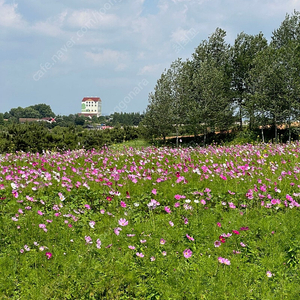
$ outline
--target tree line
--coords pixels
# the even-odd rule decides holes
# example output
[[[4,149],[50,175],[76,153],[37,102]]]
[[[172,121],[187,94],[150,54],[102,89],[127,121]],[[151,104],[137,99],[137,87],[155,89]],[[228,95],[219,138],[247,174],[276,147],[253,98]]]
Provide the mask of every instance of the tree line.
[[[274,129],[274,136],[277,143],[278,139],[278,125],[286,124],[289,134],[289,142],[291,138],[291,124],[299,118],[300,110],[300,14],[297,10],[291,15],[287,14],[279,28],[273,31],[270,43],[261,32],[256,35],[250,35],[243,32],[239,33],[232,46],[226,42],[226,32],[219,27],[207,40],[202,41],[190,58],[185,61],[179,58],[172,63],[169,69],[165,70],[157,81],[153,92],[149,94],[149,103],[147,107],[143,124],[148,130],[148,135],[165,138],[172,133],[178,135],[182,127],[196,136],[200,134],[204,135],[204,144],[208,132],[225,131],[237,124],[241,131],[243,127],[243,121],[247,120],[248,126],[251,131],[260,127],[262,139],[264,142],[264,128],[271,125]]]

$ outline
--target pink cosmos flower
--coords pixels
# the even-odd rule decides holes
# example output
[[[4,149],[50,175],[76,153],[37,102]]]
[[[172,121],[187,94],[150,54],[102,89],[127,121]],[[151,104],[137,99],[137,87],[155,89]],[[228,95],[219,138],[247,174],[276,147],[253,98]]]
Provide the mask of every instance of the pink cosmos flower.
[[[95,223],[95,221],[90,221],[89,223],[90,227],[94,229]]]
[[[43,215],[44,213],[39,210],[38,211],[37,213],[40,215]]]
[[[240,229],[241,231],[245,231],[249,230],[249,227],[241,227]]]
[[[175,224],[171,221],[169,221],[169,224],[172,228],[174,225]]]
[[[171,211],[169,207],[167,206],[164,208],[167,213],[171,213]]]
[[[121,218],[118,222],[120,226],[127,226],[128,225],[128,221],[125,219]]]
[[[271,271],[267,271],[266,273],[267,277],[270,277],[268,278],[272,277],[273,273],[272,275]]]
[[[167,255],[167,252],[166,251],[162,251],[162,255],[165,256]]]
[[[221,241],[218,241],[218,240],[214,242],[214,246],[216,247],[220,247],[221,245]]]
[[[129,245],[128,248],[134,250],[135,248],[135,246]]]
[[[218,261],[222,264],[230,265],[231,264],[229,260],[221,257],[218,257]]]
[[[86,204],[83,206],[89,210],[91,209],[90,205]]]
[[[92,238],[89,236],[85,236],[86,245],[87,244],[92,244]]]
[[[240,232],[236,230],[232,230],[232,232],[238,235],[240,234]]]
[[[65,198],[62,193],[58,193],[58,195],[61,201],[64,201],[65,199]]]
[[[120,202],[121,207],[126,208],[127,204],[126,206],[126,203],[123,201]]]
[[[186,235],[186,236],[189,240],[194,241],[194,238],[190,236],[187,234]]]
[[[175,208],[179,207],[180,205],[179,201],[178,203],[177,201],[174,205]]]
[[[121,230],[123,229],[119,227],[118,227],[114,229],[114,233],[117,235],[119,235]]]
[[[99,250],[101,247],[101,241],[102,240],[98,239],[96,241],[96,246]]]
[[[188,219],[186,218],[184,218],[184,224],[188,224]]]
[[[163,245],[167,242],[163,239],[160,239],[160,244]]]
[[[140,240],[141,243],[146,243],[146,240]]]
[[[136,254],[137,256],[142,258],[143,256],[144,258],[144,254],[142,253],[137,252]]]
[[[217,224],[218,227],[221,227],[221,223],[219,221]]]
[[[189,249],[185,249],[183,252],[184,257],[186,258],[190,258],[192,255],[192,251]]]
[[[150,258],[151,262],[155,261],[155,257],[153,256]]]
[[[157,190],[155,189],[153,189],[152,192],[152,194],[156,195],[157,194]]]
[[[45,254],[48,260],[52,257],[52,253],[50,252],[46,252]]]
[[[243,247],[247,247],[245,246],[247,245],[242,242],[240,242],[240,245]]]

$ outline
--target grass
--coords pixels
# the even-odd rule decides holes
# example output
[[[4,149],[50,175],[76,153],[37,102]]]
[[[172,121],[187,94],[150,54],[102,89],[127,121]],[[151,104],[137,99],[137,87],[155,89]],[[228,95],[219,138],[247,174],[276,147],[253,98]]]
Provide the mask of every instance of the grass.
[[[251,145],[224,147],[194,148],[142,148],[141,143],[139,148],[117,148],[99,151],[80,151],[47,154],[19,153],[2,157],[0,172],[0,271],[0,299],[299,299],[300,284],[298,275],[300,255],[299,212],[297,199],[300,195],[298,178],[300,169],[298,154],[300,149],[299,144],[283,145]],[[191,251],[191,257],[185,257],[186,250]],[[224,264],[221,258],[227,259]]]

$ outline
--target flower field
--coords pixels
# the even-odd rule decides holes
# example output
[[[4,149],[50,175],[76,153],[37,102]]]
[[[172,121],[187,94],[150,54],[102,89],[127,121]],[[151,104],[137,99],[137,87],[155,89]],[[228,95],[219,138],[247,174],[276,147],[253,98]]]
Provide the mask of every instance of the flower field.
[[[300,157],[300,144],[295,143],[287,145],[262,144],[200,148],[125,148],[121,150],[105,148],[99,151],[87,151],[83,150],[61,153],[26,153],[6,154],[1,157],[0,172],[0,291],[1,299],[299,299],[300,287],[299,273],[300,249]]]

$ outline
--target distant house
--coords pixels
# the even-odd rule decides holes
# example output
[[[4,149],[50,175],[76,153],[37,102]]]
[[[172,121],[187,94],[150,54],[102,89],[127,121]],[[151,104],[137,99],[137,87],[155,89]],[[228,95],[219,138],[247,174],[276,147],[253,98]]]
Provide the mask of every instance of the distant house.
[[[96,116],[97,117],[101,116],[102,102],[100,98],[98,97],[84,97],[81,102],[81,112],[79,115],[83,116],[88,117]]]

